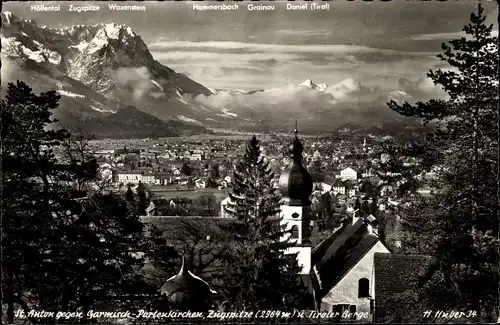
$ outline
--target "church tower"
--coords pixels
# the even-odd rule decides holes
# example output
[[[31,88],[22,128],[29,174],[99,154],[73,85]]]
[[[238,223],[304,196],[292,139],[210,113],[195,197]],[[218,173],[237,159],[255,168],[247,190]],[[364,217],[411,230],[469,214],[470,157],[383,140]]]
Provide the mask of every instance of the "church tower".
[[[298,264],[303,267],[300,274],[309,274],[311,263],[310,228],[311,204],[309,198],[313,189],[313,182],[311,176],[302,164],[302,159],[303,147],[297,136],[298,131],[296,122],[295,129],[295,136],[289,150],[291,160],[289,166],[284,170],[279,179],[279,189],[283,199],[281,207],[281,224],[286,226],[287,235],[283,240],[289,239],[295,245],[287,250],[288,253],[297,253]]]

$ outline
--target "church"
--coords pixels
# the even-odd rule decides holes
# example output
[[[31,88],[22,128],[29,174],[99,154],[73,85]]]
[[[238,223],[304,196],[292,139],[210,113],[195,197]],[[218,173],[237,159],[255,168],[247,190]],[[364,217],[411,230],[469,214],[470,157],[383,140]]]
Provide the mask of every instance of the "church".
[[[364,217],[359,211],[354,211],[352,218],[315,247],[311,247],[310,238],[311,230],[311,203],[309,199],[313,189],[313,181],[311,176],[302,164],[302,154],[304,149],[297,135],[298,131],[295,127],[295,136],[290,147],[290,165],[284,170],[279,179],[279,189],[283,198],[281,209],[281,222],[288,230],[286,239],[295,244],[287,252],[297,254],[297,261],[301,269],[300,275],[312,293],[317,311],[337,312],[341,314],[345,311],[366,315],[370,319],[364,318],[359,321],[364,322],[372,320],[374,300],[374,262],[375,254],[379,253],[386,254],[390,253],[386,246],[380,241],[377,230],[377,221],[372,215]]]

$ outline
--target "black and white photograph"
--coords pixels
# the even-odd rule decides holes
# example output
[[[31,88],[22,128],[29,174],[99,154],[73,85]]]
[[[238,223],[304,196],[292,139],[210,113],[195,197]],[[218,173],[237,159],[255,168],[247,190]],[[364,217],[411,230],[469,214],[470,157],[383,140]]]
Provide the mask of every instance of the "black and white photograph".
[[[500,323],[499,80],[498,34],[500,1],[343,1],[6,1],[1,8],[0,130],[1,172],[1,324],[233,324],[400,323],[445,324]]]

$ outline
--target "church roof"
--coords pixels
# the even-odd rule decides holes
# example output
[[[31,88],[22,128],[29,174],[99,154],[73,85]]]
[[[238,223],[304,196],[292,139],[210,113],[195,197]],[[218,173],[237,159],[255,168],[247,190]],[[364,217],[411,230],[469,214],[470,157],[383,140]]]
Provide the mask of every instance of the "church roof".
[[[355,223],[349,223],[337,231],[314,248],[311,253],[311,263],[313,267],[311,274],[317,292],[322,296],[328,293],[366,254],[379,240],[378,236],[370,232],[364,220],[360,219]]]
[[[290,165],[284,170],[279,179],[278,186],[283,198],[283,203],[287,205],[298,206],[306,206],[310,205],[309,196],[311,195],[313,188],[313,181],[311,176],[302,164],[302,160],[303,146],[297,136],[298,131],[296,127],[295,132],[295,136],[289,150],[291,159]]]

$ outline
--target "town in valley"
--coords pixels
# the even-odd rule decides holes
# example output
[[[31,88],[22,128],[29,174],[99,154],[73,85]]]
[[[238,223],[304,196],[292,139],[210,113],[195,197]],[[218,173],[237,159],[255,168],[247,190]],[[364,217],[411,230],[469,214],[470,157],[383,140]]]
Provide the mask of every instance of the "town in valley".
[[[148,324],[152,322],[249,323],[489,323],[500,322],[498,246],[498,20],[497,3],[397,1],[333,1],[143,2],[131,5],[120,2],[6,2],[1,12],[1,164],[2,324]]]

